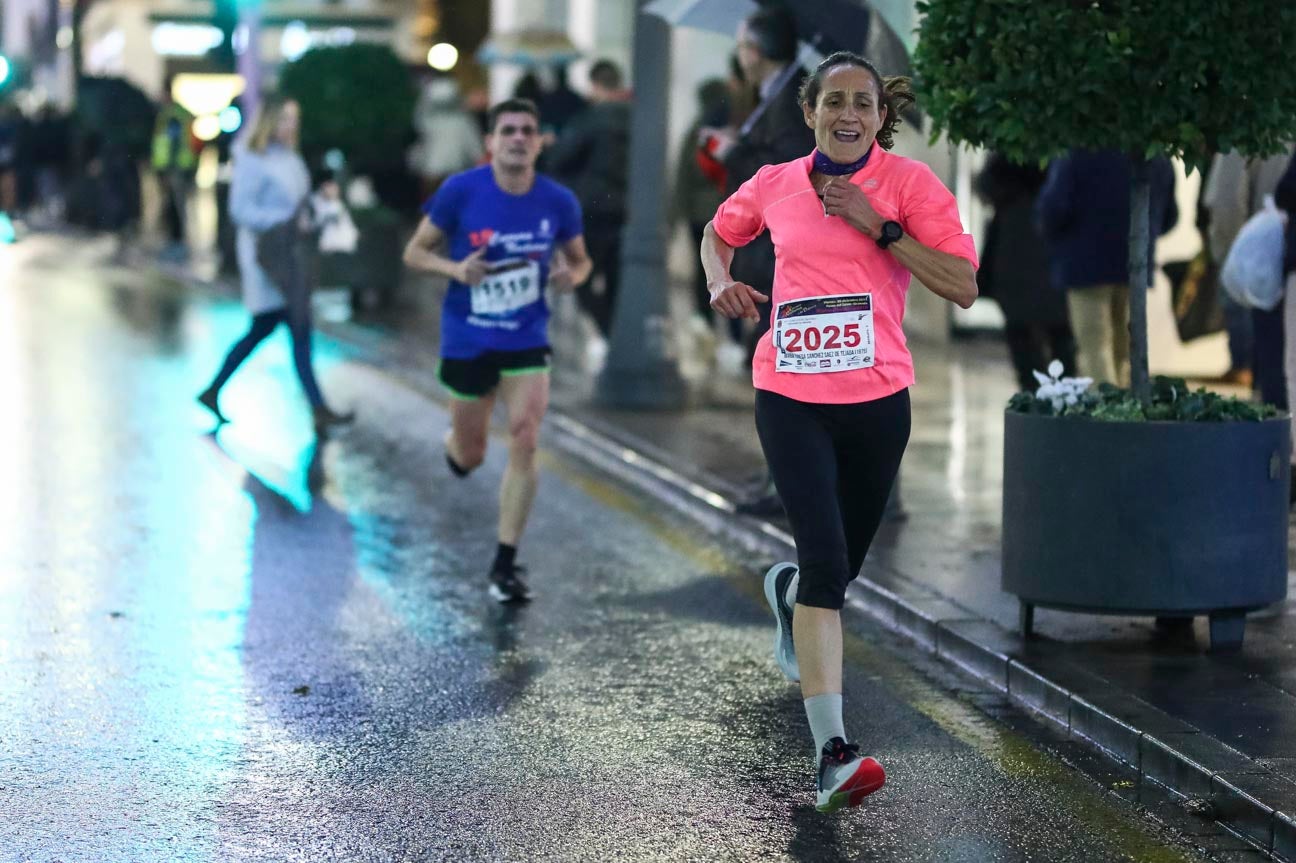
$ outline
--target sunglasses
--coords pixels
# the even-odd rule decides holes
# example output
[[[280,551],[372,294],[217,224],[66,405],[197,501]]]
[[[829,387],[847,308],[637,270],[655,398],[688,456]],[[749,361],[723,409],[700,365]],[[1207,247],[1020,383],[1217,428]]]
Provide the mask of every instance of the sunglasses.
[[[497,129],[497,134],[505,137],[509,137],[519,133],[525,137],[534,137],[538,132],[537,127],[529,125],[525,126],[504,125]]]

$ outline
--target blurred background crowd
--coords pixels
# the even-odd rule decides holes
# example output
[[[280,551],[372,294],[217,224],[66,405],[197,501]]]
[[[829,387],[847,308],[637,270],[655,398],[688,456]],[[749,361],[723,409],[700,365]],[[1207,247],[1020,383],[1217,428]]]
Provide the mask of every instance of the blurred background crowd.
[[[492,102],[514,95],[533,99],[541,108],[546,145],[540,168],[573,188],[581,199],[596,272],[566,314],[581,332],[585,364],[596,369],[604,357],[619,286],[622,237],[629,207],[627,168],[635,85],[631,63],[636,0],[371,0],[346,3],[302,2],[83,0],[60,4],[13,0],[5,5],[0,42],[0,241],[27,231],[71,228],[115,234],[119,263],[146,259],[232,274],[235,260],[227,197],[235,142],[250,121],[260,92],[273,87],[302,106],[301,150],[314,184],[337,180],[341,225],[321,235],[321,284],[342,290],[343,314],[375,313],[402,303],[401,245],[417,220],[419,204],[449,175],[482,162],[485,114]],[[905,127],[896,151],[926,160],[956,194],[983,257],[981,293],[995,302],[953,311],[914,295],[907,323],[916,337],[941,341],[968,335],[1003,339],[1022,388],[1052,359],[1099,379],[1123,379],[1120,267],[1127,170],[1118,154],[1072,154],[1045,169],[928,141],[920,105]],[[669,92],[670,260],[672,302],[681,359],[741,380],[757,329],[713,318],[695,252],[701,230],[719,202],[765,160],[809,150],[813,139],[797,119],[793,77],[777,78],[808,63],[818,35],[780,4],[734,0],[734,9],[772,14],[754,28],[738,10],[727,28],[673,29],[670,56],[661,58]],[[1207,176],[1167,163],[1159,166],[1153,227],[1161,236],[1152,306],[1153,357],[1162,369],[1249,390],[1282,404],[1282,309],[1262,314],[1233,304],[1214,284],[1215,270],[1242,224],[1276,188],[1287,158],[1255,165],[1222,153]],[[907,73],[915,4],[895,1],[862,13],[862,33],[844,18],[834,36],[868,52],[887,73]],[[1079,169],[1091,180],[1078,192],[1065,178]]]

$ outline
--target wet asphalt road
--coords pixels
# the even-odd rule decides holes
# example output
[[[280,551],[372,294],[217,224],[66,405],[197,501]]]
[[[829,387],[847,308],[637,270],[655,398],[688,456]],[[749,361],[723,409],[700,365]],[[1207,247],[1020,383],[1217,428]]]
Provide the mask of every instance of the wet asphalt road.
[[[758,583],[767,561],[748,559],[568,459],[546,453],[539,502],[519,559],[529,566],[538,599],[528,608],[507,611],[486,598],[484,573],[494,548],[495,493],[505,454],[497,441],[484,468],[464,482],[447,474],[438,447],[447,416],[437,401],[324,338],[317,352],[326,393],[362,414],[357,428],[317,444],[292,376],[286,334],[279,334],[245,367],[224,396],[233,423],[214,435],[192,399],[246,321],[240,308],[134,272],[95,267],[96,247],[39,237],[0,253],[0,761],[0,861],[604,861],[608,860],[1149,861],[1260,859],[1203,825],[1187,840],[1172,807],[1124,787],[1120,779],[931,663],[905,664],[905,647],[867,622],[853,619],[847,647],[847,729],[889,769],[890,783],[860,810],[827,818],[813,812],[811,747],[797,690],[779,677],[770,657],[771,626]],[[1093,779],[1057,757],[1091,767]]]

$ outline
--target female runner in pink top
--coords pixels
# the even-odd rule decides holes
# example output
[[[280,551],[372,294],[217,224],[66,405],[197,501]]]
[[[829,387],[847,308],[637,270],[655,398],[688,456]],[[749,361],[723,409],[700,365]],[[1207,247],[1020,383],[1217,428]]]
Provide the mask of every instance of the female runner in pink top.
[[[799,679],[818,758],[817,809],[825,812],[857,805],[886,781],[882,767],[846,740],[841,713],[842,642],[840,618],[846,587],[857,575],[879,523],[910,432],[909,390],[915,375],[901,325],[911,275],[935,294],[967,308],[977,296],[974,243],[960,223],[955,199],[926,165],[888,153],[901,111],[912,102],[907,79],[884,79],[860,56],[842,51],[828,57],[806,81],[801,97],[806,123],[815,131],[817,150],[802,159],[763,168],[722,204],[704,233],[701,254],[715,309],[732,318],[758,318],[755,304],[772,299],[729,276],[734,250],[769,230],[776,250],[772,325],[758,346],[753,365],[757,426],[765,456],[794,533],[799,564],[778,563],[766,574],[765,591],[776,618],[775,659],[790,681]]]

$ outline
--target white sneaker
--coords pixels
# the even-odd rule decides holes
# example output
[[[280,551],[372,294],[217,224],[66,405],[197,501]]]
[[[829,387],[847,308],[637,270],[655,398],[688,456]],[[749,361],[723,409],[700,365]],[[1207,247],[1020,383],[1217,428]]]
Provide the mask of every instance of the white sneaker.
[[[777,665],[790,682],[800,681],[799,670],[793,641],[792,624],[793,609],[786,598],[790,595],[795,596],[798,573],[797,565],[787,562],[781,562],[770,568],[765,577],[764,585],[766,598],[775,616],[776,624],[774,643],[774,654]]]

